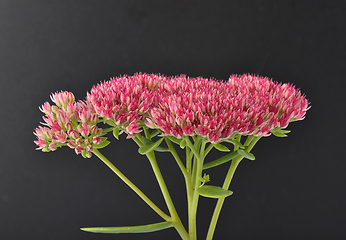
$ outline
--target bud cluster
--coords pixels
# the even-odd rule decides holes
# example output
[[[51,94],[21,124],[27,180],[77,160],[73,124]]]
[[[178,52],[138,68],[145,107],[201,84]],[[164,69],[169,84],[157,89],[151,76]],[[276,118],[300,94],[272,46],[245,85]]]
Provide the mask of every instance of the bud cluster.
[[[85,157],[91,157],[91,153],[95,145],[98,145],[101,141],[100,135],[102,134],[102,129],[95,126],[98,122],[99,118],[90,105],[82,101],[76,102],[73,93],[65,91],[57,92],[51,95],[51,99],[57,105],[51,105],[49,102],[45,102],[39,109],[46,115],[43,118],[44,122],[40,123],[45,126],[40,126],[35,129],[34,133],[38,139],[35,142],[38,150],[41,150],[46,152],[51,151],[55,151],[57,147],[68,146],[73,149],[74,149],[77,154],[81,154]]]

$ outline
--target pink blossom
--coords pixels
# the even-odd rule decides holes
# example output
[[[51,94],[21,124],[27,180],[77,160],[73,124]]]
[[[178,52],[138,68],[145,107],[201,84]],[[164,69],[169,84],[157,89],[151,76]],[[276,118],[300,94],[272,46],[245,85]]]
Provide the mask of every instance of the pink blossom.
[[[45,102],[41,107],[38,108],[44,113],[48,115],[52,112],[51,108],[51,104],[50,106],[49,102]]]
[[[101,138],[98,136],[94,136],[93,138],[93,142],[96,146],[97,145],[101,142]]]
[[[99,128],[95,125],[94,125],[90,127],[90,133],[93,134],[97,134],[99,132]]]
[[[77,138],[75,141],[77,145],[82,145],[82,139],[81,138]]]
[[[79,132],[75,129],[70,129],[69,131],[68,129],[68,134],[71,138],[75,139],[79,137]]]
[[[130,135],[128,136],[132,136],[136,133],[137,133],[141,132],[140,128],[139,123],[133,123],[129,125],[126,129],[126,132]]]
[[[65,131],[61,131],[59,135],[59,133],[56,134],[56,136],[58,140],[58,142],[64,143],[66,140],[68,135],[67,135]]]
[[[145,74],[139,73],[132,76],[124,76],[113,78],[109,81],[105,81],[92,88],[91,92],[87,94],[87,101],[95,110],[98,115],[106,119],[113,119],[116,124],[120,126],[122,130],[131,135],[139,131],[138,123],[143,122],[147,113],[150,109],[151,105],[156,103],[159,92],[158,90],[160,83],[166,79],[166,77],[156,74]]]
[[[44,138],[37,137],[37,140],[33,142],[35,142],[35,143],[38,147],[37,146],[36,150],[40,150],[48,146],[46,139]]]
[[[93,146],[92,145],[88,145],[87,147],[87,151],[92,152],[93,150]]]
[[[82,124],[77,127],[77,128],[79,132],[83,137],[88,136],[90,132],[89,128],[90,126],[85,122],[82,123]]]
[[[77,146],[76,142],[73,140],[69,140],[67,144],[67,146],[68,146],[73,149]]]
[[[54,151],[58,148],[57,147],[54,143],[52,143],[48,146],[49,150]]]
[[[66,107],[68,103],[73,103],[75,100],[75,98],[72,92],[62,91],[61,92],[57,92],[51,95],[51,100],[55,103],[57,107]]]
[[[83,146],[79,145],[75,148],[76,155],[77,154],[79,154],[83,152],[84,150]]]

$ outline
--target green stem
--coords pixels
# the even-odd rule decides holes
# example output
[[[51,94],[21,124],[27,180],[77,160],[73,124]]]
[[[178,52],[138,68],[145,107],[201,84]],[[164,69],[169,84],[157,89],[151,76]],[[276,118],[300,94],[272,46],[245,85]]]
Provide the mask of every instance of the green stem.
[[[186,170],[189,175],[191,174],[192,168],[191,170],[192,164],[192,156],[194,155],[192,155],[189,147],[185,147],[186,151]]]
[[[144,126],[143,128],[144,130],[145,136],[148,140],[152,140],[151,139],[148,127]]]
[[[190,174],[184,166],[172,143],[168,138],[165,138],[167,145],[169,149],[176,161],[179,167],[180,168],[185,180],[186,188],[187,192],[187,196],[188,206],[190,205],[192,193],[191,176]]]
[[[192,184],[195,183],[197,167],[197,159],[199,156],[198,150],[196,149],[200,149],[201,139],[199,139],[193,138],[195,142],[192,146],[192,144],[189,140],[188,137],[186,141],[189,141],[189,143],[192,147],[193,145],[193,151],[191,148],[191,153],[193,154],[193,163],[191,175],[192,177],[191,182]],[[187,146],[188,147],[190,148],[191,147]],[[194,154],[197,153],[197,155]]]
[[[141,147],[143,146],[142,137],[138,132],[135,137],[132,138],[140,148]]]
[[[205,158],[207,154],[212,150],[213,146],[213,144],[210,144],[205,151],[204,156]]]
[[[188,147],[192,150],[195,156],[194,167],[194,171],[192,172],[193,176],[193,180],[192,184],[193,188],[192,190],[193,192],[191,204],[189,208],[189,229],[190,239],[192,240],[196,240],[197,238],[197,232],[196,223],[197,211],[199,196],[197,189],[201,183],[199,179],[200,176],[201,178],[203,168],[204,154],[206,142],[204,139],[201,140],[200,151],[196,150],[196,145],[193,145],[189,139],[190,138],[186,138],[187,143]],[[199,141],[198,137],[195,141]],[[197,143],[197,146],[199,146],[199,143]]]
[[[218,218],[222,208],[225,198],[219,198],[217,202],[209,228],[206,240],[212,240],[215,230]],[[234,175],[234,173],[236,169],[243,157],[241,156],[235,157],[232,161],[230,168],[228,172],[224,183],[223,186],[224,189],[228,189],[228,186],[226,185],[229,185]]]
[[[252,135],[250,136],[248,136],[244,144],[245,147],[249,146],[249,145],[255,137]]]
[[[153,203],[144,193],[127,178],[103,155],[96,149],[94,149],[93,152],[96,156],[106,164],[115,174],[133,190],[141,199],[145,202],[160,216],[165,220],[168,221],[172,221],[172,218],[170,217],[166,214]]]
[[[212,240],[215,230],[216,226],[225,198],[219,198],[217,202],[212,218],[209,228],[206,240]],[[239,164],[243,158],[242,156],[239,156],[233,159],[229,170],[227,174],[222,188],[225,189],[229,190],[228,189],[232,180],[236,169]],[[253,138],[250,144],[246,147],[245,152],[250,152],[254,146],[258,141],[261,137],[258,137],[248,136],[248,138]]]
[[[168,208],[172,219],[172,222],[174,226],[182,238],[186,240],[190,239],[188,234],[185,229],[178,215],[167,188],[156,160],[155,155],[153,151],[149,152],[151,153],[146,154],[149,160],[155,175],[160,187],[162,193]]]
[[[183,174],[185,180],[187,195],[188,209],[189,214],[190,212],[191,204],[193,193],[191,178],[191,171],[188,172],[185,168],[173,145],[171,141],[167,138],[165,138],[166,142],[168,147],[175,159]],[[187,159],[190,154],[190,150],[186,152],[187,157]],[[189,149],[187,146],[186,149]],[[191,158],[190,161],[191,163]]]

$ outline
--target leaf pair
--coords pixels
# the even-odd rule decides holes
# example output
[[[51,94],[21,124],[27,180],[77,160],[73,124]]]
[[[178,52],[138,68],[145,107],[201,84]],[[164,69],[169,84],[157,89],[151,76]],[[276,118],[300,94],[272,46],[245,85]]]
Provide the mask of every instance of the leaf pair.
[[[285,134],[292,132],[289,130],[284,130],[279,128],[275,128],[271,130],[271,133],[274,133],[272,134],[278,137],[287,137],[287,135]]]

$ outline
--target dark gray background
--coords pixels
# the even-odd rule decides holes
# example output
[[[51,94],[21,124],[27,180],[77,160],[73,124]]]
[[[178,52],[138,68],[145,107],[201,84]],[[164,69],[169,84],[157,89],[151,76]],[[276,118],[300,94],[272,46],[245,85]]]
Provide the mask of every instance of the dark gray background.
[[[304,121],[292,123],[289,127],[292,131],[287,139],[271,137],[262,139],[253,150],[257,161],[242,161],[231,187],[235,194],[226,200],[214,239],[263,239],[267,240],[288,239],[342,239],[346,235],[345,220],[345,157],[344,153],[345,121],[345,82],[344,75],[346,67],[345,50],[345,1],[254,1],[85,1],[29,1],[1,0],[0,5],[0,78],[1,124],[0,197],[0,239],[179,239],[177,233],[172,229],[150,234],[132,235],[108,235],[85,233],[78,229],[85,226],[113,226],[147,224],[162,220],[95,157],[85,160],[66,147],[50,154],[35,151],[33,130],[41,120],[42,113],[37,108],[48,99],[51,92],[66,90],[74,92],[77,99],[82,99],[95,83],[123,74],[131,75],[136,72],[159,73],[167,75],[186,74],[190,76],[214,77],[227,80],[230,74],[254,73],[270,77],[277,81],[293,83],[305,93],[312,106]],[[147,160],[138,154],[136,145],[123,137],[120,141],[114,141],[102,152],[160,206],[165,207]],[[186,222],[184,186],[182,177],[172,157],[166,154],[158,154],[159,163],[182,218]],[[204,239],[215,200],[203,198],[200,203],[198,219],[200,239]],[[214,185],[220,184],[227,168],[208,170]],[[209,159],[219,156],[218,152],[213,152]]]

